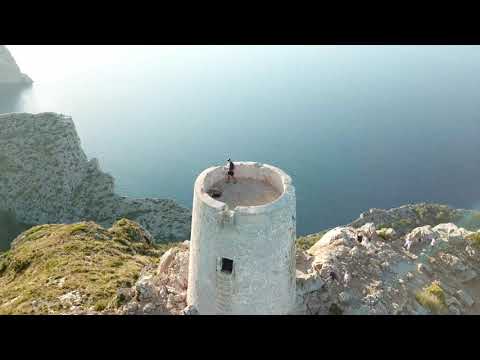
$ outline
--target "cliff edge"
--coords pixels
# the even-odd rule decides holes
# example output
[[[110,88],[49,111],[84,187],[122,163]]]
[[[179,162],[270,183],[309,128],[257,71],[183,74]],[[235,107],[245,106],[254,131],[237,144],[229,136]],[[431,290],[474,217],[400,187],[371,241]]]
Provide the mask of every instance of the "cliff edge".
[[[175,241],[188,239],[190,235],[191,211],[179,205],[172,200],[156,199],[133,199],[120,196],[114,193],[114,178],[100,170],[98,160],[94,159],[89,160],[81,148],[81,144],[71,117],[53,113],[29,114],[25,113],[0,114],[0,211],[7,211],[13,214],[18,222],[31,225],[55,223],[71,223],[87,220],[94,221],[102,226],[109,227],[121,217],[136,221],[152,234],[156,242]]]
[[[0,45],[0,85],[4,84],[15,85],[27,85],[33,82],[30,77],[22,73],[15,60],[9,51],[4,45]]]

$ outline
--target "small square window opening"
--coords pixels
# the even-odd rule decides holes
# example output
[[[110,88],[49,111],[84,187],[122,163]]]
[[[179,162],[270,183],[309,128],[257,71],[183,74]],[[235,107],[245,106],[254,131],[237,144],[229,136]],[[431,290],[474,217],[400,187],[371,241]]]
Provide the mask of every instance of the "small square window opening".
[[[221,271],[227,273],[231,274],[233,270],[233,260],[226,258],[222,258],[221,269]]]

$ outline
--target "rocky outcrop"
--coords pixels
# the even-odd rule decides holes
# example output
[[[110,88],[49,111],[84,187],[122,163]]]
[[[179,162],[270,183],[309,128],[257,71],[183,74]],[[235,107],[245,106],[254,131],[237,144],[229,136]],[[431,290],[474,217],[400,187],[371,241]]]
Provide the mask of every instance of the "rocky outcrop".
[[[26,75],[22,73],[8,49],[4,45],[0,45],[0,85],[4,84],[15,85],[24,85],[31,84],[32,80]]]
[[[387,229],[385,238],[372,233],[370,237],[365,235],[365,230],[376,231],[373,223],[368,223],[361,230],[350,227],[339,227],[330,231],[308,251],[298,250],[296,256],[296,279],[297,305],[291,314],[306,315],[406,314],[471,314],[480,312],[480,258],[478,254],[480,243],[480,232],[472,232],[447,223],[434,227],[428,226],[416,228],[405,236],[399,236],[391,229]],[[146,269],[132,288],[128,290],[129,302],[119,309],[119,313],[136,314],[195,314],[195,309],[186,308],[186,300],[188,260],[188,241],[181,246],[170,250],[163,255],[158,266]],[[415,239],[413,244],[408,251],[403,246],[406,239]]]
[[[13,212],[19,222],[28,224],[71,223],[86,220],[92,220],[107,228],[120,218],[128,218],[139,223],[152,234],[157,242],[185,240],[190,236],[191,211],[170,200],[156,199],[133,199],[120,196],[114,193],[114,178],[101,170],[97,159],[88,160],[82,149],[72,118],[54,113],[29,114],[25,113],[0,114],[0,210]]]
[[[431,227],[427,225],[415,228],[404,236],[397,235],[394,231],[387,231],[388,236],[369,239],[364,237],[355,243],[354,239],[363,232],[352,227],[340,227],[332,230],[310,249],[297,258],[297,307],[293,313],[300,314],[464,314],[480,313],[480,308],[477,304],[480,300],[480,258],[478,254],[480,242],[480,233],[466,230],[451,223]],[[317,284],[308,291],[304,291],[307,280]],[[413,241],[408,251],[403,245],[406,240]],[[369,223],[367,227],[372,228],[373,223]]]
[[[178,315],[186,313],[193,314],[193,310],[187,308],[186,300],[188,281],[189,241],[188,240],[176,247],[169,249],[162,257],[158,266],[145,268],[135,285],[130,289],[124,289],[128,302],[117,312],[127,314]]]

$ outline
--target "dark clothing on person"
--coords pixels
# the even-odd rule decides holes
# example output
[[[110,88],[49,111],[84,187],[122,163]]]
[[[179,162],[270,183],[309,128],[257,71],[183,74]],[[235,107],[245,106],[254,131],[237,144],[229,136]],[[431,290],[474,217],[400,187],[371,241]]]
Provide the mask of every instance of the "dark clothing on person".
[[[233,176],[234,176],[234,170],[235,166],[232,161],[229,161],[229,168],[228,175]]]

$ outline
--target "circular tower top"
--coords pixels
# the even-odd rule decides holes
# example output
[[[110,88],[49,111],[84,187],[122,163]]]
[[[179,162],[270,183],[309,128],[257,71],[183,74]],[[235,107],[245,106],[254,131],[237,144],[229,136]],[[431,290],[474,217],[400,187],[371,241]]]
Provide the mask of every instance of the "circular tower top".
[[[220,166],[208,168],[199,175],[195,183],[195,192],[206,205],[221,210],[226,210],[264,212],[270,210],[270,205],[274,207],[277,202],[292,188],[292,181],[290,177],[280,169],[270,165],[262,164],[255,162],[235,162],[235,180],[226,180],[226,170]]]

